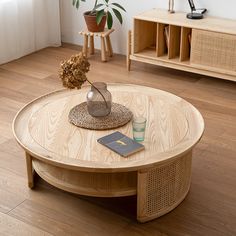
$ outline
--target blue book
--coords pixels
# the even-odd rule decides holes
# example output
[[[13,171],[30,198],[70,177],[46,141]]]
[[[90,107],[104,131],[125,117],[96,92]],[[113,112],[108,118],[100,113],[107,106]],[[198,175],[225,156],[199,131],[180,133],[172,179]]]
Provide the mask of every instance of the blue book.
[[[141,144],[132,139],[125,135],[117,131],[111,134],[98,139],[97,141],[101,144],[107,147],[120,155],[124,157],[126,157],[132,154],[145,149],[144,145]]]

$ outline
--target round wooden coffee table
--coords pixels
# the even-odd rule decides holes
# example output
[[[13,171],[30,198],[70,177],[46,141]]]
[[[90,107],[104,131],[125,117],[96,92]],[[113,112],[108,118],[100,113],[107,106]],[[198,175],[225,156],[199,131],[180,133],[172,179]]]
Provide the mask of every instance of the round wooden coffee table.
[[[63,90],[54,92],[41,97],[33,101],[20,110],[15,118],[13,125],[13,131],[16,139],[26,153],[26,158],[29,188],[34,186],[33,174],[34,170],[42,178],[51,184],[66,191],[83,195],[105,197],[111,197],[137,195],[137,218],[141,223],[158,217],[172,210],[185,198],[190,186],[192,150],[202,136],[204,129],[204,121],[198,110],[186,101],[172,94],[163,91],[148,87],[133,85],[109,84],[108,88],[113,97],[113,102],[119,103],[129,108],[135,116],[143,116],[147,118],[147,124],[144,144],[145,150],[125,158],[118,155],[97,142],[98,138],[114,132],[116,130],[99,131],[89,130],[76,127],[68,122],[68,114],[71,108],[85,100],[89,87],[85,86],[80,90]],[[120,128],[116,129],[132,138],[132,126],[131,122]]]

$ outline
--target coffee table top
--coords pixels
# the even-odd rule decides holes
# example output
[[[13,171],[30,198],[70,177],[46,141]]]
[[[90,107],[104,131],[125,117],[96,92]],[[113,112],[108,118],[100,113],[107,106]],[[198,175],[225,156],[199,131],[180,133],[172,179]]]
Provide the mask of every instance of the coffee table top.
[[[66,168],[84,171],[111,172],[132,171],[141,169],[170,160],[188,151],[196,145],[202,136],[204,129],[204,122],[202,117],[198,110],[185,100],[170,93],[153,88],[135,85],[117,84],[108,84],[108,88],[113,97],[113,102],[119,103],[126,106],[133,112],[134,116],[143,116],[147,118],[147,124],[144,144],[145,150],[132,155],[126,158],[120,156],[97,142],[97,139],[117,130],[132,138],[132,126],[131,122],[124,126],[115,130],[97,131],[79,128],[73,125],[68,122],[68,115],[71,108],[80,103],[85,101],[86,95],[90,88],[89,86],[85,86],[80,90],[62,90],[54,92],[38,98],[25,106],[17,114],[13,123],[13,130],[15,137],[20,145],[29,153],[36,158],[48,163]]]

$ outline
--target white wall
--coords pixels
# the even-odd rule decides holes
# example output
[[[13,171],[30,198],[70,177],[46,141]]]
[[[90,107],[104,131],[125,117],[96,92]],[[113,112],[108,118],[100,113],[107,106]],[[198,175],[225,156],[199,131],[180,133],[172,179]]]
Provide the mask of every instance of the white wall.
[[[128,13],[123,14],[124,18],[124,22],[121,27],[116,20],[114,24],[115,31],[112,35],[112,43],[114,51],[118,53],[126,54],[126,49],[127,31],[132,28],[132,17],[135,15],[147,10],[154,8],[162,8],[167,9],[168,5],[168,0],[113,0],[113,2],[117,2],[124,6]],[[79,10],[77,11],[75,7],[72,6],[72,0],[60,0],[61,8],[61,23],[62,41],[65,42],[81,45],[83,44],[82,37],[77,33],[85,27],[83,16],[84,11],[92,9],[94,0],[87,0],[87,3],[82,2]],[[207,8],[209,15],[221,17],[225,18],[236,19],[236,0],[194,0],[196,8]],[[187,0],[175,0],[175,9],[180,11],[189,12],[190,10]],[[95,43],[95,47],[99,48],[100,46],[98,39]]]

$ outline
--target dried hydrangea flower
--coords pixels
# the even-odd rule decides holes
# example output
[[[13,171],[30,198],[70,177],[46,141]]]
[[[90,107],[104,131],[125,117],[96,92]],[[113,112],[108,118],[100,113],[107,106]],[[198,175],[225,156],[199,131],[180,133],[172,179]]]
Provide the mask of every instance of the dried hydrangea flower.
[[[73,88],[81,89],[81,86],[87,81],[99,92],[105,102],[106,106],[108,106],[106,100],[104,96],[99,89],[94,86],[87,78],[86,73],[89,72],[90,64],[87,59],[85,55],[81,52],[78,54],[70,56],[72,57],[66,61],[62,61],[60,65],[59,76],[62,81],[63,86],[70,89],[75,89]]]
[[[73,88],[81,89],[81,87],[87,80],[88,82],[86,74],[89,70],[90,66],[90,64],[84,54],[81,51],[81,53],[74,55],[72,55],[70,59],[65,61],[62,61],[60,67],[59,76],[62,81],[63,86],[70,89],[75,89]]]

